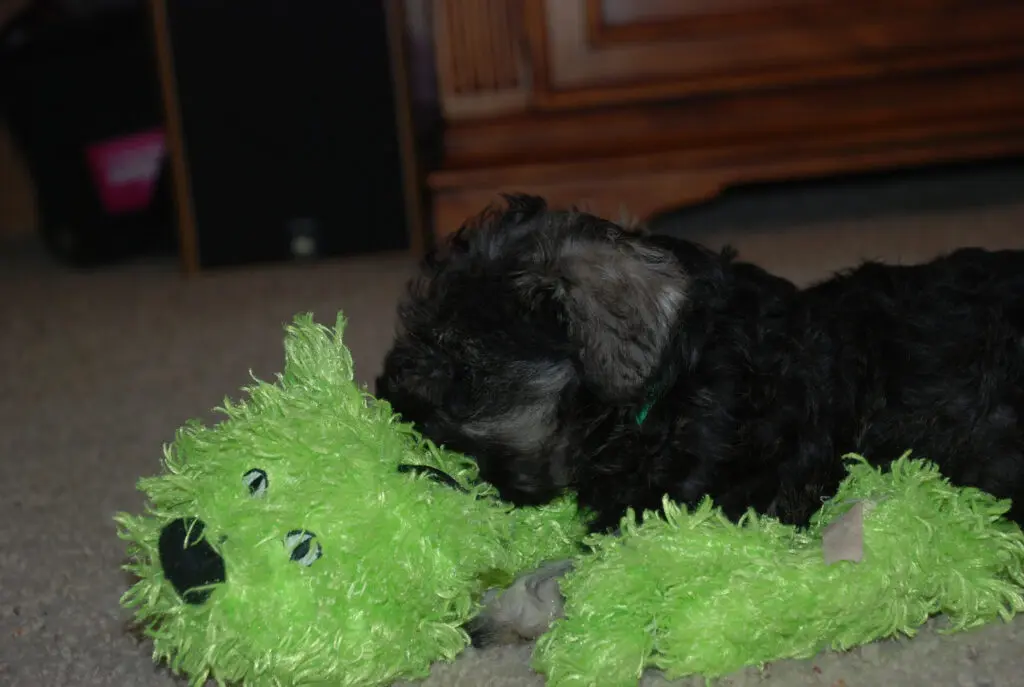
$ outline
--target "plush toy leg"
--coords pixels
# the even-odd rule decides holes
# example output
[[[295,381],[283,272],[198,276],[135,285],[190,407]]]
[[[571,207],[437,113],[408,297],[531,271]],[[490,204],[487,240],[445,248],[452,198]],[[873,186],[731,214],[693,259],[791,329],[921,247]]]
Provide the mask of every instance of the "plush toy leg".
[[[565,611],[567,617],[556,620],[549,632],[538,639],[532,667],[546,676],[549,687],[635,687],[654,650],[657,634],[652,610],[658,607],[658,585],[651,583],[650,571],[640,567],[627,571],[617,570],[614,575],[599,564],[589,566],[585,571],[569,573],[563,581],[562,590],[568,601]]]

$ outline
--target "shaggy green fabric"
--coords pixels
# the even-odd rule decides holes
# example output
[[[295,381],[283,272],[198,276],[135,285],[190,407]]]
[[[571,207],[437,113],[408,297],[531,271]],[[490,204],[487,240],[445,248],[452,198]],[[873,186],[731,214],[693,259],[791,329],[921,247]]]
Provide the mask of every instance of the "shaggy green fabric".
[[[695,674],[710,678],[777,659],[811,657],[825,648],[846,649],[900,633],[911,634],[931,616],[946,613],[953,631],[1012,616],[1024,606],[1024,537],[1018,527],[1001,517],[1010,506],[979,491],[952,487],[929,461],[912,460],[907,453],[885,471],[871,467],[860,456],[849,456],[849,473],[837,495],[817,513],[810,528],[799,530],[751,513],[739,524],[730,524],[709,500],[690,512],[665,502],[665,517],[647,512],[639,522],[632,513],[623,522],[622,538],[593,537],[595,553],[581,559],[561,587],[567,598],[566,615],[539,641],[533,662],[552,687],[635,685],[645,667],[661,668],[672,678]],[[859,501],[864,503],[863,561],[824,564],[822,530]]]
[[[319,326],[306,314],[287,327],[285,369],[274,383],[255,382],[244,401],[223,403],[226,419],[210,428],[191,421],[165,450],[163,474],[139,482],[148,499],[144,515],[118,514],[119,535],[128,542],[129,569],[138,579],[122,600],[154,642],[154,656],[199,685],[207,679],[249,685],[374,685],[426,675],[432,661],[455,658],[469,643],[461,624],[473,615],[484,588],[508,583],[517,572],[576,553],[585,530],[570,499],[546,507],[514,510],[498,501],[492,489],[478,482],[474,464],[463,456],[437,448],[396,419],[387,403],[376,401],[354,383],[351,357],[342,340],[345,321],[340,314],[335,331]],[[203,536],[225,560],[226,582],[215,586],[206,604],[186,605],[163,575],[157,545],[162,527],[178,518],[203,520]],[[312,532],[323,554],[308,567],[290,559],[286,536],[293,530]],[[431,465],[454,477],[469,494],[398,470],[399,464]],[[267,489],[251,493],[242,476],[256,468],[267,473]]]

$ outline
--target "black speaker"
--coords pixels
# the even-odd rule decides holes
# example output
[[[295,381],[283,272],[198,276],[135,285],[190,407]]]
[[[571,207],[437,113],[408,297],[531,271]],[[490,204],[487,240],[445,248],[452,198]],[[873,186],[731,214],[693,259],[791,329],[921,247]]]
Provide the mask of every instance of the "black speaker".
[[[155,23],[164,60],[165,99],[172,126],[172,156],[177,153],[178,202],[184,251],[192,251],[197,268],[408,249],[410,235],[403,158],[385,2],[370,0],[154,0]]]

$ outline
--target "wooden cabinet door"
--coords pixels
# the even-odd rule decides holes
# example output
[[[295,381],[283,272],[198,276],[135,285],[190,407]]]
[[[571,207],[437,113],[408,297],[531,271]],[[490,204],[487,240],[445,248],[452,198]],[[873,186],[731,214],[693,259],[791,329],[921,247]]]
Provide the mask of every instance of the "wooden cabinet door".
[[[532,72],[532,106],[561,108],[797,84],[832,79],[886,75],[981,62],[1024,57],[1024,0],[524,0],[525,29]]]

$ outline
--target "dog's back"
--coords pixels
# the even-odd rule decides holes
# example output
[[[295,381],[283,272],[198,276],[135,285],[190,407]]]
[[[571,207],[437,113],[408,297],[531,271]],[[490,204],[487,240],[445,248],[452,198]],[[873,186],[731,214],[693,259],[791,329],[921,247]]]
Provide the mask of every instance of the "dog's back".
[[[908,449],[939,463],[947,477],[1006,497],[1024,494],[1024,251],[988,252],[967,248],[922,265],[905,266],[868,265],[802,292],[796,309],[812,331],[819,328],[827,338],[819,354],[832,360],[833,393],[821,394],[839,413],[833,428],[836,451],[856,450],[876,460],[891,459]]]

